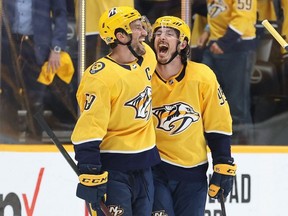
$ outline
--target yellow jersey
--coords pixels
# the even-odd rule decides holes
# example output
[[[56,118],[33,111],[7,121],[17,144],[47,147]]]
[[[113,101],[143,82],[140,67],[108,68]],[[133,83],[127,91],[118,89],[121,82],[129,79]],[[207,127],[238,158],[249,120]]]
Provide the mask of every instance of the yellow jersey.
[[[255,38],[255,29],[257,10],[257,0],[242,1],[236,0],[207,0],[208,15],[207,18],[210,29],[210,40],[216,40],[225,35],[226,31],[227,31],[228,27],[241,36],[242,40],[249,40]]]
[[[220,87],[215,75],[211,69],[204,64],[188,61],[186,66],[179,73],[168,80],[164,80],[156,71],[152,76],[153,119],[156,130],[156,142],[162,161],[171,165],[183,168],[193,168],[207,163],[207,147],[204,133],[215,133],[230,136],[232,133],[232,120],[228,104],[224,94]]]
[[[71,139],[74,145],[80,145],[95,142],[100,142],[101,164],[107,169],[117,169],[122,170],[129,169],[136,169],[146,167],[157,162],[155,142],[155,134],[154,130],[151,110],[152,106],[151,99],[152,94],[151,85],[151,78],[156,66],[156,60],[155,55],[151,48],[145,44],[147,53],[136,61],[129,64],[122,65],[117,63],[110,58],[109,55],[100,59],[93,64],[85,71],[77,92],[77,100],[80,108],[81,114],[76,124],[72,134]],[[117,160],[118,155],[121,159]]]

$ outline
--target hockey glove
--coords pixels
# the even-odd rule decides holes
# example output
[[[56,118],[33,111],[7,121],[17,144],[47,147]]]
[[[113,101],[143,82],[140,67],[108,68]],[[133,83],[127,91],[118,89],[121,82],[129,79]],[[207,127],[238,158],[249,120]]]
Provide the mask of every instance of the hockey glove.
[[[232,189],[233,183],[233,178],[235,177],[236,173],[237,166],[236,165],[231,163],[227,165],[228,161],[233,161],[233,159],[231,160],[227,160],[227,163],[223,163],[215,164],[214,166],[214,170],[209,186],[208,195],[212,198],[218,199],[223,191],[224,198],[226,198]]]
[[[100,202],[103,201],[105,202],[108,177],[108,172],[106,171],[102,173],[101,172],[101,165],[95,165],[85,164],[79,166],[79,170],[81,174],[79,175],[79,179],[80,183],[78,183],[76,194],[76,196],[90,203],[93,210],[98,211],[100,210]]]

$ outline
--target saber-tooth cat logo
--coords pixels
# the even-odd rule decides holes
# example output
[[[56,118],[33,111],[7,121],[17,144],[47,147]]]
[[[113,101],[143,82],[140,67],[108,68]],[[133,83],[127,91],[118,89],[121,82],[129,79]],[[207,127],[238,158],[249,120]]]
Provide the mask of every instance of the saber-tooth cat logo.
[[[180,133],[190,126],[193,122],[197,122],[200,118],[200,114],[194,110],[191,106],[182,102],[177,102],[177,103],[161,106],[163,107],[157,107],[153,108],[152,112],[157,118],[158,123],[157,124],[157,128],[165,131],[170,132],[171,135],[174,135]]]
[[[152,94],[151,87],[146,87],[145,89],[134,98],[131,100],[125,103],[125,106],[129,106],[133,107],[136,111],[136,118],[148,119],[150,117],[151,113],[151,104],[152,100],[151,98]]]

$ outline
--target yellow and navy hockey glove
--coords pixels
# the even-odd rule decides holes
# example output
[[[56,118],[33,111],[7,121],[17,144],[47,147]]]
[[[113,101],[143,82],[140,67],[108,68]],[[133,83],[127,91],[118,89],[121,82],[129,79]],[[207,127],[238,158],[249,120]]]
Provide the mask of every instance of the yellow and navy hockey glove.
[[[234,162],[233,158],[221,158],[220,163],[214,165],[214,171],[211,179],[209,185],[208,195],[212,198],[218,199],[223,190],[223,192],[224,198],[226,198],[231,191],[232,189],[233,184],[233,180],[236,174],[236,172],[237,166],[232,162]]]
[[[101,165],[82,164],[84,165],[78,165],[79,170],[81,174],[79,176],[79,181],[80,181],[77,186],[76,196],[86,201],[91,204],[92,209],[96,211],[100,211],[100,203],[101,201],[105,202],[106,200],[106,193],[108,177],[108,172],[106,171],[102,173],[101,172]]]

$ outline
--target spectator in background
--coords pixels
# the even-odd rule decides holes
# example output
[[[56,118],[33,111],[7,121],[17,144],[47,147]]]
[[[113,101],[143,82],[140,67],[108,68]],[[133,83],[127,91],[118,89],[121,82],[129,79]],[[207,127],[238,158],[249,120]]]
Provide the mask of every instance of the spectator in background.
[[[109,53],[109,48],[101,38],[100,39],[98,25],[95,25],[95,21],[99,20],[102,13],[107,10],[114,6],[127,6],[134,7],[134,0],[111,0],[107,1],[103,0],[86,0],[85,5],[86,3],[86,20],[85,24],[86,37],[85,35],[86,43],[86,52],[85,67],[87,67],[94,63],[99,58],[104,56]],[[79,0],[75,0],[75,13],[77,32],[78,30],[79,23],[78,25],[79,19]]]
[[[250,99],[250,78],[254,68],[256,51],[256,36],[255,29],[257,6],[257,0],[245,1],[239,1],[235,0],[229,1],[225,0],[216,2],[213,0],[207,0],[208,16],[208,27],[199,40],[199,46],[204,47],[209,35],[209,41],[203,55],[203,62],[211,68],[215,73],[219,82],[222,87],[230,106],[233,121],[234,143],[240,143],[251,142],[250,137],[251,128],[248,128],[252,123]]]
[[[190,48],[191,46],[191,52],[190,57],[192,61],[198,62],[202,62],[203,52],[204,52],[204,48],[198,46],[198,39],[203,32],[207,23],[207,9],[206,0],[194,0],[192,3],[192,12],[191,37]]]
[[[274,0],[257,0],[257,16],[256,31],[258,36],[261,37],[265,28],[264,27],[261,23],[262,21],[266,19],[276,28],[277,28],[277,18],[275,8],[273,1]]]
[[[206,173],[208,168],[207,142],[211,150],[214,168],[214,173],[209,185],[209,196],[217,199],[220,195],[223,188],[225,198],[231,191],[236,168],[231,157],[231,147],[232,121],[227,101],[213,71],[204,64],[188,61],[190,34],[190,28],[184,21],[177,17],[171,16],[164,16],[157,19],[153,26],[153,44],[157,59],[157,66],[152,78],[152,105],[153,117],[156,134],[156,144],[160,154],[162,162],[152,168],[153,172],[155,189],[153,215],[186,216],[204,216],[208,185]],[[219,187],[216,191],[211,190],[215,185]],[[218,168],[224,169],[219,173]]]
[[[2,45],[1,49],[2,53],[2,62],[5,66],[2,76],[5,81],[7,89],[12,88],[16,97],[16,102],[21,104],[16,104],[18,110],[24,110],[28,111],[28,131],[32,135],[37,135],[37,131],[38,125],[36,126],[33,119],[33,113],[39,110],[43,105],[43,101],[46,87],[37,81],[39,75],[43,64],[48,60],[47,71],[55,73],[60,65],[60,51],[65,50],[67,37],[67,13],[65,0],[49,0],[45,1],[41,0],[3,0],[3,8],[2,12],[3,18]]]

